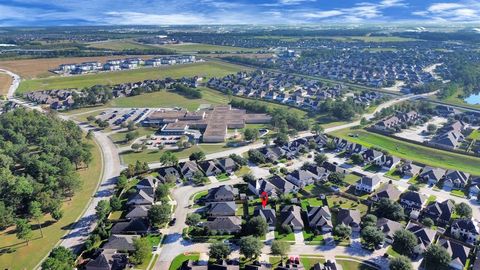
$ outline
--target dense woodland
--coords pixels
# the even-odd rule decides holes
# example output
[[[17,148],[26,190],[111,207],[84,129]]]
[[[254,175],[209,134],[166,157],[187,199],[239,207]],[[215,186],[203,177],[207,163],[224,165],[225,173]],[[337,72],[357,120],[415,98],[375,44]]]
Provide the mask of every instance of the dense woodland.
[[[89,145],[83,142],[82,130],[72,121],[63,121],[52,115],[45,115],[35,111],[29,111],[22,109],[18,109],[0,115],[0,230],[14,223],[16,218],[29,219],[38,216],[38,212],[52,214],[53,219],[60,219],[62,215],[60,208],[62,200],[72,196],[81,186],[79,177],[75,170],[79,168],[86,167],[92,158]]]

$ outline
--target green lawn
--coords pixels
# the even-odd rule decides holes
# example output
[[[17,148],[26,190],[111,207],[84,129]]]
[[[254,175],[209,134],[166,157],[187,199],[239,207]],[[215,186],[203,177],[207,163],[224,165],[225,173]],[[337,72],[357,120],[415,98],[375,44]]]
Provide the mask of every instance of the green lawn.
[[[365,205],[343,197],[341,197],[337,195],[329,195],[331,196],[327,196],[328,208],[334,208],[332,207],[337,206],[340,208],[350,209],[354,209],[359,210],[362,214],[362,215],[367,213],[368,207]]]
[[[480,130],[475,130],[467,137],[470,139],[476,140],[480,140]]]
[[[295,236],[293,232],[288,234],[279,233],[278,230],[275,230],[274,235],[275,233],[275,238],[276,240],[289,241],[295,241]]]
[[[391,154],[398,157],[418,162],[427,165],[440,167],[448,169],[453,169],[471,173],[476,175],[480,175],[480,166],[477,165],[480,163],[480,158],[473,157],[418,145],[394,139],[390,137],[377,134],[362,130],[355,130],[355,133],[360,136],[354,138],[347,135],[353,131],[346,129],[338,131],[334,132],[330,135],[341,137],[353,142],[361,144],[367,147],[377,147],[387,151]]]
[[[33,239],[28,246],[22,241],[17,239],[14,228],[12,227],[0,232],[0,250],[2,250],[0,257],[0,267],[14,270],[27,269],[34,269],[37,264],[48,254],[55,245],[68,231],[70,225],[80,216],[95,190],[102,173],[102,167],[101,154],[98,147],[92,147],[93,160],[87,169],[83,169],[79,171],[81,179],[81,189],[77,191],[71,200],[65,201],[62,207],[64,214],[63,218],[57,222],[47,226],[43,225],[43,231],[44,237],[40,239],[40,233],[38,229],[33,231]],[[40,222],[49,222],[53,220],[49,215],[40,219]],[[37,224],[34,221],[32,225]]]
[[[392,169],[386,173],[385,172],[385,176],[391,179],[395,180],[399,180],[403,177],[402,176],[396,169],[397,168],[394,168]]]
[[[120,51],[125,50],[131,50],[138,49],[142,50],[147,49],[153,49],[158,48],[158,47],[150,45],[141,44],[133,41],[125,40],[110,40],[106,41],[89,43],[88,47]]]
[[[324,263],[325,261],[324,257],[316,256],[312,256],[300,255],[300,262],[303,264],[304,268],[308,270],[313,269],[313,266],[317,263]]]
[[[173,78],[198,76],[203,77],[221,76],[222,77],[239,71],[249,69],[238,65],[219,62],[202,62],[197,63],[154,68],[144,68],[133,70],[110,72],[105,72],[97,74],[93,74],[65,77],[56,77],[28,80],[22,81],[17,91],[20,94],[27,92],[50,89],[79,88],[87,87],[99,84],[100,85],[117,84],[127,82],[133,82],[150,79],[159,79],[169,77]]]
[[[200,51],[217,52],[234,52],[238,51],[247,52],[255,52],[261,49],[244,48],[229,46],[224,46],[207,44],[195,43],[186,43],[184,44],[172,44],[160,46],[163,48],[167,48],[178,52],[196,52]]]
[[[455,190],[457,189],[453,190],[450,193],[451,195],[463,198],[467,197],[466,196],[465,192],[462,190]]]
[[[323,244],[323,239],[324,241],[323,235],[317,235],[315,236],[313,232],[309,230],[303,230],[303,233],[304,239],[307,244],[314,245],[319,245]]]
[[[432,202],[435,202],[436,200],[436,196],[434,195],[430,195],[428,199],[426,204],[428,205]]]
[[[389,246],[387,249],[386,253],[391,257],[397,257],[401,255],[395,251],[392,247],[393,246]]]
[[[307,199],[302,199],[301,204],[303,210],[306,210],[308,206],[315,207],[319,206],[323,206],[323,201],[317,198],[309,198]]]
[[[109,136],[112,140],[114,143],[119,144],[125,145],[125,137],[128,132],[129,134],[129,131],[120,131],[122,132],[117,132],[112,134]],[[155,134],[154,133],[158,130],[156,129],[145,127],[139,127],[134,131],[132,132],[138,131],[138,136],[135,137],[135,139],[143,136]]]
[[[120,154],[122,160],[124,164],[134,164],[138,160],[142,162],[158,162],[160,157],[166,150],[146,150],[142,152],[134,152],[130,151],[128,152],[124,152]],[[228,147],[224,144],[200,144],[194,146],[190,148],[184,149],[180,151],[173,151],[173,154],[180,159],[187,158],[191,153],[195,152],[202,151],[206,154],[209,154],[230,149],[233,149]]]
[[[181,266],[184,261],[192,260],[197,261],[199,260],[200,256],[200,254],[198,253],[192,253],[188,254],[181,254],[175,257],[172,262],[169,268],[169,270],[176,270],[180,269]]]
[[[377,268],[374,268],[365,264],[360,263],[355,261],[350,261],[339,259],[337,255],[336,261],[344,268],[342,269],[355,270],[374,270]]]
[[[161,239],[161,235],[150,235],[146,236],[147,240],[151,246],[152,248],[159,245]],[[139,265],[136,265],[135,268],[138,269],[146,270],[149,264],[152,259],[153,255],[153,253],[149,253],[147,259],[145,259],[143,263]]]
[[[353,174],[349,174],[345,175],[344,183],[345,182],[351,185],[355,185],[356,183],[361,177],[357,175]]]

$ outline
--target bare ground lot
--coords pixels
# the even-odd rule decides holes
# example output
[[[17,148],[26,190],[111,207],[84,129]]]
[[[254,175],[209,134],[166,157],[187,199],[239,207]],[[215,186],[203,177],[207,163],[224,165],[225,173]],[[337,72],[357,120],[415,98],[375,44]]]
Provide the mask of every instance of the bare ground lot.
[[[125,58],[126,56],[120,56],[115,56],[87,57],[54,58],[32,59],[18,60],[14,60],[0,61],[0,67],[11,71],[19,75],[24,79],[28,79],[40,77],[54,76],[55,75],[48,70],[57,68],[60,64],[73,63],[78,63],[90,61],[98,61],[103,63],[111,59]],[[148,55],[141,55],[143,56],[127,56],[129,57],[135,57],[148,58],[153,57]]]
[[[12,82],[12,77],[4,73],[0,73],[0,95],[6,95],[10,86]]]
[[[430,124],[434,124],[438,127],[436,128],[441,128],[443,125],[447,123],[448,119],[441,117],[435,116],[429,121],[422,125],[418,126],[414,126],[410,128],[403,130],[399,133],[395,134],[397,136],[403,138],[420,142],[424,142],[426,140],[430,140],[433,136],[434,135],[429,135],[427,131],[427,126]]]

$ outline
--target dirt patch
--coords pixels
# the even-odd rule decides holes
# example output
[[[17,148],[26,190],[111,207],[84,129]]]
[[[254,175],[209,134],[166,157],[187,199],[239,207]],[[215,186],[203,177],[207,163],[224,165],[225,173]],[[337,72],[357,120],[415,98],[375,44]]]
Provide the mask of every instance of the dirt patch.
[[[0,73],[0,95],[6,95],[8,92],[10,86],[12,82],[12,77],[4,73]]]

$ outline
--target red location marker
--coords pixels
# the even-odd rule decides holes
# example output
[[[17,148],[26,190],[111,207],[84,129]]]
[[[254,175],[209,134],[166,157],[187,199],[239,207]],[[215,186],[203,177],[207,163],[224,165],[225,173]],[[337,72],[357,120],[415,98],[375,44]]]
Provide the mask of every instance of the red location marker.
[[[260,198],[261,196],[262,206],[264,208],[265,208],[268,202],[268,194],[264,191],[263,193],[262,191]]]

